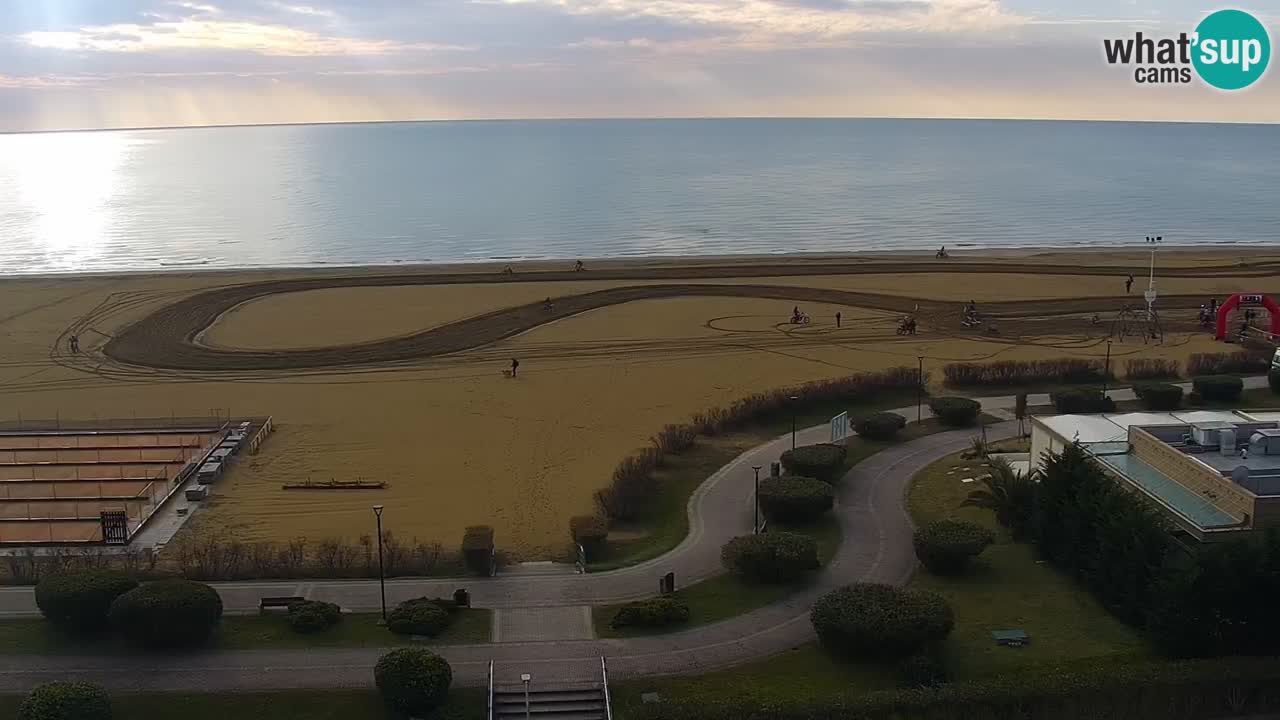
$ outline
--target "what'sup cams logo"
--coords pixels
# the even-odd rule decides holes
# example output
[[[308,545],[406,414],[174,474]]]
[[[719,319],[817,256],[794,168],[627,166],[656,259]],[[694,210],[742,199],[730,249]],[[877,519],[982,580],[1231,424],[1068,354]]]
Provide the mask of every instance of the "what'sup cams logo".
[[[1138,31],[1133,38],[1107,39],[1103,41],[1107,62],[1112,65],[1134,66],[1133,77],[1138,84],[1189,84],[1193,80],[1193,69],[1203,82],[1217,89],[1229,91],[1243,89],[1255,83],[1265,73],[1270,57],[1270,38],[1264,25],[1252,15],[1242,10],[1224,9],[1206,16],[1190,34],[1184,32],[1173,38],[1155,38]]]

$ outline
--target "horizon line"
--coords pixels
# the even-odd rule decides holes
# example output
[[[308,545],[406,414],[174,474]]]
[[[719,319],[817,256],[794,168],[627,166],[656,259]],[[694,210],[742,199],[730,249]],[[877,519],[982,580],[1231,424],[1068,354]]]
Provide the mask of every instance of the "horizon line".
[[[0,130],[0,135],[147,131],[246,128],[450,123],[557,122],[600,122],[754,120],[874,120],[1023,122],[1168,124],[1183,125],[1230,125],[1269,126],[1278,125],[1280,121],[1186,120],[1099,118],[986,117],[978,116],[844,116],[838,115],[790,116],[752,115],[734,116],[674,116],[648,116],[587,117],[583,116],[508,118],[497,117],[457,118],[424,118],[389,120],[347,120],[175,125],[152,125],[88,128],[70,128],[15,130]]]

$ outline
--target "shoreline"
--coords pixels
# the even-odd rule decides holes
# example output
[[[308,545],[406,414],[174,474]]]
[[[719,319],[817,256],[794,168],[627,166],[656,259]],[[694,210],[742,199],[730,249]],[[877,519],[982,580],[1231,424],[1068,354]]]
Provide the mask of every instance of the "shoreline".
[[[498,272],[509,265],[515,271],[517,283],[521,272],[564,271],[576,258],[485,258],[472,261],[418,261],[375,263],[348,263],[258,266],[210,266],[199,264],[135,270],[102,270],[0,274],[0,283],[35,281],[95,279],[208,278],[220,276],[255,277],[278,275],[301,276],[329,273],[419,273],[423,271],[484,274]],[[789,265],[804,266],[826,262],[854,262],[862,260],[890,262],[935,262],[931,251],[868,250],[864,251],[760,254],[646,255],[619,257],[581,257],[588,270],[583,279],[590,279],[590,269],[597,267],[615,270],[667,267]],[[1015,248],[948,248],[948,261],[963,265],[965,261],[1018,260],[1044,260],[1085,257],[1113,260],[1150,257],[1150,246],[1143,244],[1101,247],[1036,246]],[[1187,260],[1198,256],[1219,257],[1229,254],[1237,259],[1280,258],[1280,248],[1259,244],[1218,243],[1210,245],[1160,245],[1157,254],[1157,272],[1160,257]]]

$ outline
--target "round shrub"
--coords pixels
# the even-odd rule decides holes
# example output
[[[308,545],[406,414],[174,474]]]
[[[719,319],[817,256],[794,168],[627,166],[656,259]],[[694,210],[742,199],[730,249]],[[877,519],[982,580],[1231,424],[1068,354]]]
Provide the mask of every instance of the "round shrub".
[[[954,620],[951,608],[942,597],[930,592],[904,589],[885,584],[859,583],[834,590],[820,597],[811,610],[811,622],[822,643],[832,651],[863,658],[901,658],[913,655],[942,641],[953,630]]]
[[[735,537],[722,547],[722,564],[727,570],[749,579],[769,583],[783,583],[797,580],[820,566],[815,539],[809,536],[784,531]]]
[[[847,449],[842,445],[826,443],[798,447],[784,452],[779,459],[789,475],[814,478],[830,482],[837,480],[842,471]]]
[[[112,720],[112,709],[109,696],[100,686],[91,683],[59,681],[41,684],[33,688],[18,708],[17,720]]]
[[[41,612],[48,620],[61,627],[77,632],[87,632],[107,627],[110,607],[116,598],[136,588],[138,584],[134,578],[123,572],[108,570],[96,570],[86,572],[51,576],[41,579],[35,589],[35,600]]]
[[[604,518],[593,515],[570,517],[570,527],[571,535],[575,543],[582,545],[587,557],[590,558],[599,554],[604,549],[609,530],[608,523]]]
[[[435,637],[449,625],[452,619],[448,611],[434,600],[425,597],[402,601],[387,617],[387,628],[397,634]]]
[[[903,416],[893,413],[881,412],[859,419],[855,425],[855,430],[858,435],[868,440],[883,441],[889,440],[896,436],[897,432],[905,427],[907,421]]]
[[[426,649],[418,648],[401,648],[388,652],[379,659],[374,668],[375,683],[387,707],[396,713],[416,717],[426,716],[446,699],[452,680],[451,667],[447,661]]]
[[[130,642],[143,647],[156,648],[173,648],[197,645],[206,641],[221,619],[223,608],[222,600],[214,589],[202,583],[181,579],[165,579],[144,584],[118,597],[112,604],[109,615],[112,625],[119,629]]]
[[[919,529],[914,533],[913,542],[917,558],[933,574],[955,574],[963,571],[971,559],[979,554],[994,541],[994,536],[990,530],[973,522],[950,520],[939,520]]]
[[[980,402],[967,398],[943,396],[930,399],[929,404],[930,409],[937,418],[940,424],[950,427],[966,427],[972,425],[977,419],[981,409]]]
[[[1181,408],[1184,391],[1180,386],[1166,383],[1142,383],[1133,385],[1133,390],[1146,409],[1157,411],[1169,411]]]
[[[1270,369],[1267,376],[1269,387],[1273,394],[1280,395],[1280,368]]]
[[[307,634],[321,631],[339,623],[342,619],[340,607],[336,604],[319,601],[305,601],[290,605],[288,609],[288,620],[291,627],[299,633]]]
[[[833,507],[835,494],[831,485],[818,480],[786,476],[762,481],[759,486],[759,502],[763,512],[770,518],[785,522],[805,523],[815,520]]]
[[[686,623],[691,615],[688,606],[673,597],[661,596],[628,603],[619,608],[610,622],[610,626],[614,628],[636,627],[643,628],[659,628]]]
[[[1234,402],[1238,401],[1243,390],[1243,381],[1238,377],[1223,375],[1210,375],[1193,378],[1193,388],[1205,401],[1214,402]]]
[[[1071,389],[1051,393],[1051,400],[1058,412],[1068,414],[1114,412],[1116,408],[1114,401],[1099,390],[1087,389]]]
[[[946,682],[947,678],[945,664],[934,653],[920,653],[906,658],[899,663],[899,671],[903,684],[910,688],[926,688],[935,687]]]

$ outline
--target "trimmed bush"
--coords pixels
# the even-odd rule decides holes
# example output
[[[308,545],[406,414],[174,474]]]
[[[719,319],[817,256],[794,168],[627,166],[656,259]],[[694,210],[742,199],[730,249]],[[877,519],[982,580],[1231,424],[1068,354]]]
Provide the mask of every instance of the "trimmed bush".
[[[835,494],[833,488],[827,483],[814,479],[785,476],[778,478],[772,478],[762,481],[759,486],[759,502],[762,510],[768,518],[786,522],[806,523],[817,519],[833,507]]]
[[[1142,383],[1133,385],[1133,390],[1146,409],[1158,411],[1169,411],[1181,408],[1184,391],[1180,386],[1164,383]]]
[[[952,610],[943,598],[933,593],[874,583],[859,583],[831,591],[818,599],[811,611],[811,622],[822,643],[832,651],[858,658],[905,658],[938,644],[953,630],[954,622]]]
[[[935,653],[920,653],[904,659],[899,665],[899,672],[904,686],[911,688],[930,688],[939,686],[947,681],[946,666]]]
[[[769,583],[783,583],[797,580],[819,567],[816,541],[809,536],[784,531],[735,537],[723,546],[721,556],[723,566],[730,571],[751,580]]]
[[[858,435],[869,440],[884,441],[894,438],[900,429],[905,427],[907,421],[903,416],[888,412],[881,412],[859,419],[855,424],[855,430]]]
[[[941,424],[950,427],[965,427],[973,425],[977,419],[981,410],[980,402],[967,398],[943,396],[930,399],[929,407]]]
[[[405,601],[396,606],[388,615],[387,626],[390,631],[398,634],[434,637],[444,630],[452,621],[450,612],[438,600],[422,597]]]
[[[76,632],[88,632],[105,628],[108,624],[108,614],[115,599],[137,587],[139,583],[131,576],[122,572],[110,570],[93,570],[74,574],[54,575],[41,579],[35,589],[35,602],[46,619],[62,628]]]
[[[134,645],[151,648],[172,648],[192,646],[206,642],[222,617],[223,605],[217,591],[202,583],[181,579],[164,579],[144,584],[118,597],[112,604],[109,615],[111,623]]]
[[[688,606],[672,597],[662,596],[628,603],[619,608],[610,622],[610,626],[615,629],[628,627],[647,628],[659,628],[686,623],[689,619],[690,613]]]
[[[390,651],[379,659],[374,669],[375,683],[387,707],[395,713],[416,717],[425,717],[446,699],[452,680],[452,670],[448,662],[439,656],[425,649],[405,647]]]
[[[1022,361],[1000,361],[988,363],[954,363],[944,366],[944,374],[947,384],[959,387],[970,386],[1017,385],[1044,383],[1081,383],[1102,381],[1105,371],[1103,361],[1078,358],[1061,358],[1048,360]]]
[[[917,530],[912,538],[915,552],[921,563],[932,573],[942,575],[960,573],[966,568],[970,560],[983,552],[994,540],[993,532],[984,527],[972,522],[952,520],[939,520]]]
[[[846,448],[842,445],[827,443],[798,447],[784,452],[780,458],[782,466],[792,475],[813,478],[830,482],[837,480],[841,474],[846,456]]]
[[[60,681],[41,684],[34,687],[19,706],[17,720],[112,720],[112,710],[110,698],[100,686],[85,682],[64,682]]]
[[[1224,402],[1229,403],[1238,401],[1243,391],[1243,381],[1238,377],[1222,375],[1212,375],[1193,378],[1193,388],[1205,402]]]
[[[288,620],[291,628],[300,633],[307,634],[319,632],[339,623],[343,619],[340,607],[333,603],[318,601],[305,601],[290,605],[288,609]]]
[[[1084,389],[1072,389],[1051,393],[1051,400],[1059,413],[1068,414],[1114,412],[1116,408],[1114,401],[1110,398],[1103,395],[1100,390]]]
[[[607,521],[602,517],[593,516],[575,516],[570,519],[570,526],[571,536],[574,542],[582,546],[588,558],[595,556],[602,552],[606,544],[609,529]]]
[[[1269,356],[1261,353],[1242,351],[1243,352],[1194,354],[1189,357],[1186,365],[1187,375],[1191,377],[1207,375],[1238,374],[1250,374],[1266,372],[1270,364]]]
[[[1268,372],[1268,383],[1271,391],[1274,394],[1280,395],[1280,369],[1273,369]]]
[[[465,566],[473,573],[486,577],[492,575],[493,569],[494,539],[494,529],[489,526],[470,526],[464,529],[464,537],[462,543],[462,552]]]
[[[1127,359],[1125,374],[1129,380],[1158,380],[1175,379],[1179,377],[1180,366],[1175,360],[1148,358]]]

